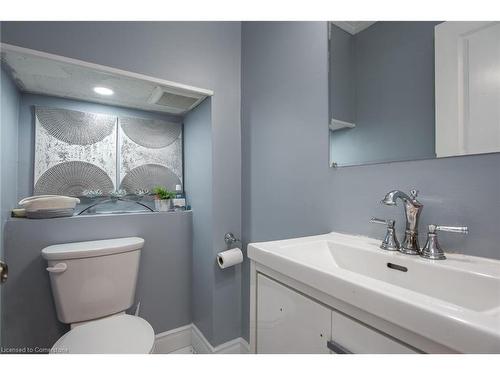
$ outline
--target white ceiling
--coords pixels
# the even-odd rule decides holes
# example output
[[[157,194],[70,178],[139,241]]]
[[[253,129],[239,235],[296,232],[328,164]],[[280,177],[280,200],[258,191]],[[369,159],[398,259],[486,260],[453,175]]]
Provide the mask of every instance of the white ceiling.
[[[146,80],[134,77],[135,74],[126,75],[118,73],[113,69],[99,69],[98,65],[83,63],[79,64],[77,60],[62,58],[56,56],[7,45],[2,45],[2,64],[11,75],[21,91],[113,105],[174,114],[181,114],[185,113],[193,108],[208,96],[206,90],[189,90],[180,85],[174,86],[162,84],[151,80]],[[108,87],[114,91],[113,96],[101,96],[93,91],[96,86]],[[161,95],[165,93],[169,93],[174,95]],[[156,104],[157,100],[164,104]]]
[[[364,30],[377,22],[375,21],[332,21],[331,23],[339,27],[345,31],[353,35],[354,35]]]

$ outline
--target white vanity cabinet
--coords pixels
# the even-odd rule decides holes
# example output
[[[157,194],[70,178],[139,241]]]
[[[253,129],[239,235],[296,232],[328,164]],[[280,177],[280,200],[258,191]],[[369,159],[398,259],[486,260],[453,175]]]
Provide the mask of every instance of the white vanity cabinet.
[[[415,350],[392,338],[313,299],[291,288],[262,274],[257,274],[256,281],[257,286],[256,291],[255,349],[257,353],[292,353],[315,354],[340,352],[353,353],[370,353],[375,354],[388,353],[392,354],[403,353],[415,353]]]
[[[430,353],[435,354],[468,353],[500,353],[500,332],[498,322],[500,307],[500,261],[457,254],[447,254],[446,260],[434,261],[381,249],[380,240],[331,232],[321,235],[249,244],[247,253],[250,260],[250,350],[254,353],[283,352],[318,353],[328,352],[325,348],[328,342],[333,351],[347,351],[355,353]]]

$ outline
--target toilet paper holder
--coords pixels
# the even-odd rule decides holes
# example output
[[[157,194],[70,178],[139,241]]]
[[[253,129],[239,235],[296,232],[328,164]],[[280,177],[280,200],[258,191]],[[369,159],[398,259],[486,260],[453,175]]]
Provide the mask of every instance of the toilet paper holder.
[[[224,235],[224,240],[228,247],[231,247],[233,244],[237,243],[241,243],[241,240],[235,237],[233,233],[229,232]]]

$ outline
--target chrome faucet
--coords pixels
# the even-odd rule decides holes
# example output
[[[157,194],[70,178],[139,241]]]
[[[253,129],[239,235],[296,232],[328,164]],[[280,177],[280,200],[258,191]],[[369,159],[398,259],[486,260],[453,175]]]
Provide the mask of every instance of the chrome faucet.
[[[420,249],[418,241],[418,231],[419,217],[422,210],[423,206],[416,198],[418,194],[418,190],[411,190],[409,195],[399,190],[393,190],[386,194],[385,198],[380,202],[386,205],[395,206],[398,199],[403,200],[406,220],[406,226],[404,239],[401,244],[399,251],[406,254],[415,255],[420,254]]]

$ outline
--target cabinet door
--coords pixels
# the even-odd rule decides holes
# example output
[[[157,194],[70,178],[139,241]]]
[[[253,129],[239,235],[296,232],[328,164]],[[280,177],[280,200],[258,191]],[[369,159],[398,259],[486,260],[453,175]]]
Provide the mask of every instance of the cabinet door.
[[[332,313],[332,331],[331,335],[333,343],[352,353],[367,354],[406,354],[417,353],[415,350],[359,322],[334,311]]]
[[[257,279],[257,330],[256,341],[257,353],[329,353],[326,343],[330,339],[331,327],[331,310],[293,290],[265,276],[258,274]]]

